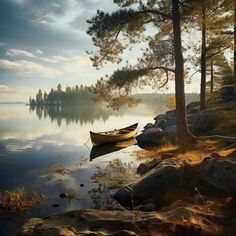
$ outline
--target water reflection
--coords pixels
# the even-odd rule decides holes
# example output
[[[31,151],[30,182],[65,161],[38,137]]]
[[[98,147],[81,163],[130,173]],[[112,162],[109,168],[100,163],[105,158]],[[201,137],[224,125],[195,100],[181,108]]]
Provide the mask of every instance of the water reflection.
[[[119,112],[119,113],[110,109],[107,109],[106,106],[99,103],[94,103],[90,102],[82,105],[74,106],[76,105],[66,106],[30,106],[30,112],[36,112],[37,116],[39,120],[43,119],[50,118],[52,122],[56,121],[59,127],[61,126],[62,122],[64,119],[67,125],[71,123],[78,123],[81,125],[89,123],[89,124],[93,124],[95,120],[100,120],[106,121],[110,115],[121,115],[125,113],[123,112]]]
[[[113,143],[104,144],[93,146],[90,152],[90,161],[91,161],[96,158],[107,154],[112,153],[125,148],[132,145],[136,145],[137,144],[137,140],[135,138],[131,138],[131,139],[119,142]]]
[[[122,209],[122,207],[114,200],[112,196],[113,196],[117,188],[118,188],[122,185],[129,183],[137,179],[136,172],[136,166],[133,162],[127,161],[129,162],[122,161],[119,159],[114,159],[107,162],[106,166],[98,167],[96,171],[91,178],[91,181],[95,183],[99,183],[98,187],[91,189],[88,193],[92,201],[93,199],[94,208],[97,209],[107,210],[110,209]]]
[[[121,107],[119,111],[115,111],[107,107],[103,102],[99,102],[95,103],[90,100],[86,100],[77,104],[77,105],[72,104],[62,105],[39,105],[37,106],[33,105],[29,107],[31,113],[35,113],[39,120],[50,118],[52,122],[56,121],[59,127],[62,125],[63,119],[67,125],[73,123],[83,125],[89,124],[93,124],[97,120],[101,120],[104,122],[108,121],[109,117],[114,116],[119,116],[121,117],[126,115],[147,116],[154,116],[154,114],[161,113],[166,111],[168,102],[173,96],[173,94],[140,94],[135,97],[141,100],[137,107],[132,108],[126,107]],[[198,94],[186,94],[186,98],[187,104],[198,99]]]
[[[89,124],[93,124],[97,120],[101,120],[105,122],[110,118],[108,117],[115,116],[122,117],[130,114],[140,116],[146,115],[149,116],[153,116],[155,112],[160,111],[167,109],[163,106],[159,106],[156,102],[145,103],[141,103],[136,107],[133,108],[123,107],[118,111],[108,108],[104,103],[97,103],[89,102],[82,105],[81,104],[77,106],[73,105],[63,106],[57,105],[59,106],[30,106],[29,108],[31,113],[35,113],[39,120],[50,118],[51,121],[54,122],[56,121],[59,127],[61,126],[64,120],[67,125],[73,123],[83,125]]]

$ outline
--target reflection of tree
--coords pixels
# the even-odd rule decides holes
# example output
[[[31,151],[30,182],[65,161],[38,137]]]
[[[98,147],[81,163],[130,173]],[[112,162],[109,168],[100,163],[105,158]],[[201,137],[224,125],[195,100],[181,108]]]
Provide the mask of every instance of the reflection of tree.
[[[159,109],[164,107],[165,111],[169,99],[173,94],[142,94],[135,96],[142,101],[140,103],[137,107],[132,108],[122,107],[119,111],[115,111],[106,107],[101,101],[96,103],[90,100],[86,100],[80,103],[75,104],[47,105],[36,105],[34,104],[30,106],[30,111],[35,111],[39,119],[45,118],[49,117],[53,123],[55,120],[60,128],[63,119],[67,124],[74,123],[78,123],[83,124],[92,123],[96,120],[103,119],[101,120],[106,121],[111,115],[115,116],[131,115],[154,115],[155,111]],[[194,101],[198,99],[196,94],[186,94],[186,98],[188,102]]]
[[[65,105],[57,106],[32,106],[30,107],[30,111],[36,111],[36,114],[40,120],[43,116],[45,120],[48,116],[50,118],[52,122],[56,121],[58,124],[58,126],[61,126],[62,120],[66,120],[66,124],[75,123],[77,124],[79,122],[82,126],[82,124],[91,123],[98,119],[102,119],[105,121],[107,120],[110,114],[116,115],[114,114],[118,112],[116,112],[111,110],[108,110],[100,104],[96,104],[92,102],[85,105],[76,106],[72,105],[64,106]]]

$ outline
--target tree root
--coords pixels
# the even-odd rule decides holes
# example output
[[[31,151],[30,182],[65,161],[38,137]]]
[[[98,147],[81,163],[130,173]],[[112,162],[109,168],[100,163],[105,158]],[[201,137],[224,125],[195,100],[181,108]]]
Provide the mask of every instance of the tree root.
[[[220,140],[229,141],[236,142],[236,137],[227,136],[217,135],[213,135],[209,136],[198,136],[195,138],[199,139],[197,138],[202,139],[207,139],[216,140]]]

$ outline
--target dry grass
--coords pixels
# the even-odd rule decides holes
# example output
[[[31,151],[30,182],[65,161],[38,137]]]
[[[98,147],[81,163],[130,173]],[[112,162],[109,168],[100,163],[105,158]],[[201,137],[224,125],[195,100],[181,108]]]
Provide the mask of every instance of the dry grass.
[[[138,160],[143,161],[141,160],[148,161],[155,159],[159,159],[166,153],[171,153],[175,154],[178,153],[178,146],[173,145],[169,144],[164,144],[166,145],[160,146],[160,147],[148,150],[139,150],[134,152]]]
[[[197,141],[192,150],[194,151],[190,151],[183,153],[181,153],[177,145],[166,144],[157,148],[156,148],[149,150],[139,150],[134,152],[134,153],[139,161],[143,161],[147,162],[156,159],[161,159],[161,158],[164,154],[169,153],[173,154],[173,156],[176,156],[185,160],[189,162],[189,164],[197,164],[201,162],[204,158],[204,157],[209,156],[212,152],[216,152],[222,148],[224,146],[222,142],[214,140],[199,140]]]
[[[56,175],[61,175],[61,176],[75,172],[79,170],[88,162],[88,158],[82,157],[78,162],[71,166],[66,167],[65,165],[61,164],[50,166],[47,167],[47,168],[40,171],[35,172],[36,175],[44,176],[53,175],[58,174]]]
[[[235,158],[236,148],[232,148],[230,149],[224,150],[219,152],[219,155],[223,157],[231,157],[232,156],[233,157],[234,156]]]
[[[188,152],[180,154],[178,157],[183,159],[187,161],[190,164],[197,164],[201,163],[205,156],[206,156],[204,152],[198,151],[190,151],[192,152]]]
[[[21,213],[26,212],[32,208],[38,205],[44,198],[43,194],[38,192],[34,192],[32,197],[28,198],[27,197],[24,188],[18,188],[14,191],[5,191],[3,195],[0,196],[0,210],[3,211],[12,212],[16,212]]]

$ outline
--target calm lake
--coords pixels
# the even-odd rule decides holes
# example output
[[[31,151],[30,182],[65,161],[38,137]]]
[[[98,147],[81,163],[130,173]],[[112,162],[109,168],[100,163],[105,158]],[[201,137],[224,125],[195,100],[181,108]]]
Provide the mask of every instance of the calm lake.
[[[133,109],[129,108],[122,109],[118,112],[109,110],[105,107],[96,107],[96,105],[86,105],[82,107],[65,107],[67,108],[56,107],[48,109],[42,108],[29,109],[31,108],[23,104],[0,104],[0,190],[2,195],[5,191],[12,191],[19,187],[23,187],[28,195],[31,196],[33,191],[40,191],[46,198],[37,209],[35,208],[26,214],[20,215],[9,214],[5,212],[0,212],[0,236],[8,235],[12,232],[25,220],[30,217],[46,216],[50,214],[76,209],[87,208],[103,209],[108,207],[113,204],[110,196],[109,179],[115,179],[123,183],[134,178],[135,172],[135,167],[140,163],[136,159],[133,152],[139,149],[137,145],[133,145],[118,151],[98,157],[92,160],[90,158],[90,153],[92,145],[89,139],[89,131],[101,131],[124,127],[134,123],[139,122],[139,131],[141,131],[144,125],[148,122],[153,122],[154,115],[159,106],[153,105],[141,104],[137,107]],[[72,192],[74,197],[72,200],[62,199],[58,195],[63,192]],[[61,169],[65,170],[64,174],[56,170]],[[128,176],[122,175],[125,169]]]
[[[94,154],[99,156],[91,159],[92,144],[89,139],[89,131],[105,131],[125,127],[137,122],[139,123],[139,133],[148,122],[152,122],[156,114],[166,110],[167,99],[162,100],[147,98],[141,104],[134,108],[123,108],[118,112],[107,109],[105,105],[98,105],[89,103],[79,107],[69,107],[31,108],[23,104],[0,104],[0,190],[2,195],[5,191],[12,191],[19,187],[23,187],[28,197],[35,191],[42,193],[46,197],[39,206],[22,215],[0,212],[0,236],[11,235],[28,217],[39,217],[70,210],[86,208],[103,209],[118,207],[111,197],[115,187],[136,179],[135,172],[140,162],[135,156],[135,151],[141,149],[136,145],[132,145],[123,149],[100,156],[101,150]],[[74,197],[70,200],[60,198],[59,194],[64,192],[69,193]],[[113,150],[109,147],[105,148],[101,152]],[[195,100],[194,96],[189,100]]]

